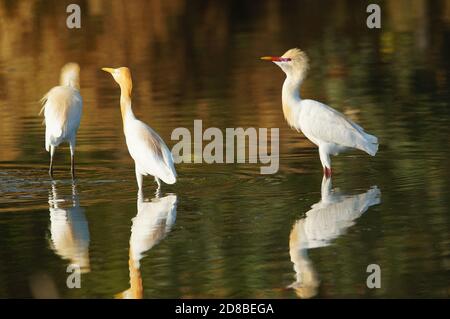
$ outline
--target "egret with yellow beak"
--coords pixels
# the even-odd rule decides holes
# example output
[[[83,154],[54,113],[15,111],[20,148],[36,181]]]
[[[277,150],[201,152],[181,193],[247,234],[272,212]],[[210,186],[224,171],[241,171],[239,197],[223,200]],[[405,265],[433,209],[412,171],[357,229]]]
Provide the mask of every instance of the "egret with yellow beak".
[[[299,92],[300,87],[306,76],[309,66],[309,62],[308,58],[304,52],[296,48],[289,50],[280,57],[274,56],[265,56],[260,59],[273,62],[277,65],[285,72],[286,76],[282,90],[282,105],[284,116],[290,126],[300,131],[312,142],[318,146],[319,150],[319,154],[325,176],[330,177],[332,173],[330,155],[336,155],[343,151],[354,148],[361,150],[374,157],[378,149],[378,138],[365,132],[363,128],[329,106],[314,100],[306,99],[301,99]]]
[[[79,78],[80,66],[76,63],[68,63],[61,69],[60,85],[53,88],[41,99],[43,106],[39,114],[44,113],[46,130],[45,135],[45,148],[50,154],[50,161],[49,174],[53,179],[53,157],[56,149],[62,142],[69,141],[71,156],[71,170],[72,178],[75,178],[75,159],[74,161],[77,133],[80,123],[82,112],[83,101],[80,93]]]
[[[149,175],[153,175],[158,185],[158,192],[160,189],[160,179],[167,184],[174,184],[176,181],[176,174],[172,154],[160,136],[150,127],[136,118],[132,110],[131,96],[132,84],[131,71],[126,67],[114,68],[103,68],[102,70],[111,74],[120,87],[121,91],[120,104],[123,123],[123,128],[127,146],[130,154],[135,162],[135,170],[139,193],[142,191],[143,176]]]

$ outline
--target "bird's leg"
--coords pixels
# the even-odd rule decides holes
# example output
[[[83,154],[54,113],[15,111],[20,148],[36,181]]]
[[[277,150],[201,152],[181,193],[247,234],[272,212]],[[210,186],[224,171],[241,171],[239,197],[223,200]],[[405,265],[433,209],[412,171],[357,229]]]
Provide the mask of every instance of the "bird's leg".
[[[323,168],[325,177],[331,177],[331,164],[330,153],[329,155],[327,144],[324,144],[319,146],[319,152],[320,158]]]
[[[136,174],[136,178],[138,186],[138,194],[141,193],[142,193],[143,177],[143,175],[139,173],[137,167],[135,169]]]
[[[75,144],[71,142],[70,144],[71,162],[71,174],[73,181],[75,178],[75,157],[74,159],[75,151]]]
[[[157,182],[158,187],[155,193],[157,197],[159,197],[161,189],[161,184],[159,178],[155,177],[155,181]]]
[[[55,147],[51,145],[50,146],[50,162],[49,171],[49,175],[53,180],[53,158],[55,151]]]

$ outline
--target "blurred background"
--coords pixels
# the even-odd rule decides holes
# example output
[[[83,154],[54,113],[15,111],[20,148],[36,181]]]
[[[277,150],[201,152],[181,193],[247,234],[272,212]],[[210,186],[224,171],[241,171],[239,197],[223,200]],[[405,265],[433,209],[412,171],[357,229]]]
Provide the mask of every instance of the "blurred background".
[[[91,0],[77,1],[81,8],[81,29],[66,28],[66,6],[75,1],[37,0],[0,0],[0,297],[112,298],[129,287],[136,298],[223,297],[272,298],[323,297],[449,297],[450,285],[449,154],[450,82],[450,0],[328,1],[273,1]],[[170,148],[176,143],[169,138],[175,127],[193,128],[193,119],[203,119],[203,127],[280,127],[280,171],[273,175],[259,175],[259,164],[178,164],[179,183],[163,188],[164,196],[177,196],[176,220],[169,230],[160,225],[141,236],[143,241],[153,238],[153,244],[144,245],[138,268],[131,252],[136,218],[139,214],[133,164],[124,142],[119,106],[119,87],[100,67],[130,66],[133,76],[133,106],[135,114],[159,132]],[[318,238],[321,243],[314,247],[304,242],[299,225],[317,229],[308,212],[323,196],[322,173],[316,148],[284,122],[281,106],[281,86],[285,76],[275,65],[258,60],[261,55],[280,55],[292,47],[299,47],[309,55],[312,65],[300,95],[327,103],[353,119],[380,139],[380,151],[374,159],[357,151],[334,158],[333,186],[342,191],[319,213],[335,232]],[[77,148],[78,178],[73,186],[69,176],[69,150],[63,146],[56,151],[55,183],[47,177],[48,156],[44,147],[44,135],[39,100],[52,86],[58,85],[60,68],[71,60],[81,65],[81,91],[84,107]],[[84,266],[81,289],[66,288],[66,265],[81,258]],[[379,263],[382,272],[381,289],[366,288],[366,266]],[[367,29],[367,4],[376,2],[381,8],[381,29]],[[151,201],[154,190],[153,179],[145,179],[147,201]],[[379,204],[367,195],[373,185],[381,192]],[[345,205],[335,214],[336,203]],[[342,211],[361,213],[341,216]],[[160,210],[149,204],[147,211]]]

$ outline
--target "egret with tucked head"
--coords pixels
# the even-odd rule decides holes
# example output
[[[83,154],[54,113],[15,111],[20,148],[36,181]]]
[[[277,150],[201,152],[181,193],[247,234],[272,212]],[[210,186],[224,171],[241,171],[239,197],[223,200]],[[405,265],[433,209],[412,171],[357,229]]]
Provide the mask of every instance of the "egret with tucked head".
[[[49,174],[53,178],[53,157],[56,149],[62,142],[69,141],[71,156],[71,168],[72,178],[75,178],[75,161],[74,161],[77,133],[80,123],[83,103],[79,90],[79,75],[80,69],[78,64],[74,63],[68,63],[61,69],[60,85],[51,89],[42,99],[43,106],[39,114],[44,113],[46,130],[45,137],[45,148],[50,154],[50,161]]]
[[[172,154],[160,136],[151,128],[143,122],[137,119],[133,113],[131,100],[132,84],[131,73],[129,69],[125,67],[115,68],[103,68],[102,70],[111,74],[120,87],[121,91],[120,104],[123,123],[123,128],[129,153],[135,162],[135,168],[136,176],[139,192],[142,191],[143,176],[148,175],[154,176],[160,190],[160,179],[167,184],[174,184],[176,181],[176,174]]]
[[[306,76],[309,66],[309,61],[305,53],[297,48],[288,50],[282,57],[270,56],[263,57],[260,59],[271,61],[278,65],[286,73],[286,78],[283,85],[282,92],[282,105],[285,118],[290,126],[301,131],[312,142],[318,146],[320,158],[323,168],[325,176],[328,177],[332,175],[330,155],[336,155],[343,151],[353,148],[361,150],[374,157],[378,149],[378,141],[377,137],[366,133],[363,128],[344,116],[344,115],[325,104],[313,100],[305,99],[301,99],[299,92],[300,87]]]

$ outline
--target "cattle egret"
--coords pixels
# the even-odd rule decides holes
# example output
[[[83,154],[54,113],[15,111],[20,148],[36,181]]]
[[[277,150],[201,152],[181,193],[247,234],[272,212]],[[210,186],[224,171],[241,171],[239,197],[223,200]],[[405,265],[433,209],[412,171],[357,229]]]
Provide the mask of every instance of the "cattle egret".
[[[137,208],[137,214],[132,220],[131,234],[129,245],[129,264],[130,288],[116,295],[116,298],[129,299],[142,299],[143,295],[143,288],[142,279],[140,271],[140,261],[146,252],[151,249],[167,236],[175,222],[176,218],[177,199],[177,195],[170,195],[160,198],[155,198],[149,202],[144,201],[142,193],[138,193]]]
[[[361,194],[351,195],[340,194],[332,190],[332,183],[331,178],[323,177],[321,189],[321,200],[310,208],[305,217],[295,222],[290,234],[289,243],[291,261],[293,262],[296,275],[296,281],[288,287],[295,290],[298,297],[303,298],[311,298],[317,294],[317,289],[320,283],[319,278],[312,262],[308,256],[307,250],[327,246],[334,240],[344,233],[369,207],[380,203],[381,192],[376,186]]]
[[[44,113],[46,130],[45,137],[45,148],[50,154],[50,160],[49,175],[53,178],[53,157],[56,149],[62,142],[69,141],[71,156],[71,170],[72,178],[75,178],[75,160],[74,158],[77,133],[80,123],[82,112],[82,98],[79,91],[79,75],[80,69],[78,64],[74,63],[68,63],[61,69],[60,85],[51,89],[42,99],[43,106],[39,114]]]
[[[160,189],[160,179],[167,184],[174,184],[176,181],[176,174],[172,154],[160,136],[154,130],[144,123],[136,118],[132,110],[131,96],[132,84],[131,71],[126,67],[115,68],[103,68],[102,70],[111,74],[120,87],[121,91],[120,104],[123,123],[123,128],[127,146],[130,154],[135,162],[135,168],[136,176],[139,192],[142,191],[143,176],[150,175],[154,176],[158,186],[158,192]]]
[[[374,157],[378,149],[378,140],[375,136],[368,134],[358,125],[347,118],[342,114],[327,105],[314,100],[306,99],[302,100],[299,91],[301,85],[306,76],[309,66],[308,58],[304,52],[295,48],[288,50],[282,57],[270,56],[263,57],[260,59],[271,61],[278,65],[285,72],[286,76],[282,89],[282,105],[284,116],[290,126],[301,131],[312,142],[318,146],[320,158],[323,168],[325,176],[330,177],[332,173],[330,155],[336,155],[348,149],[355,148],[364,151]]]

